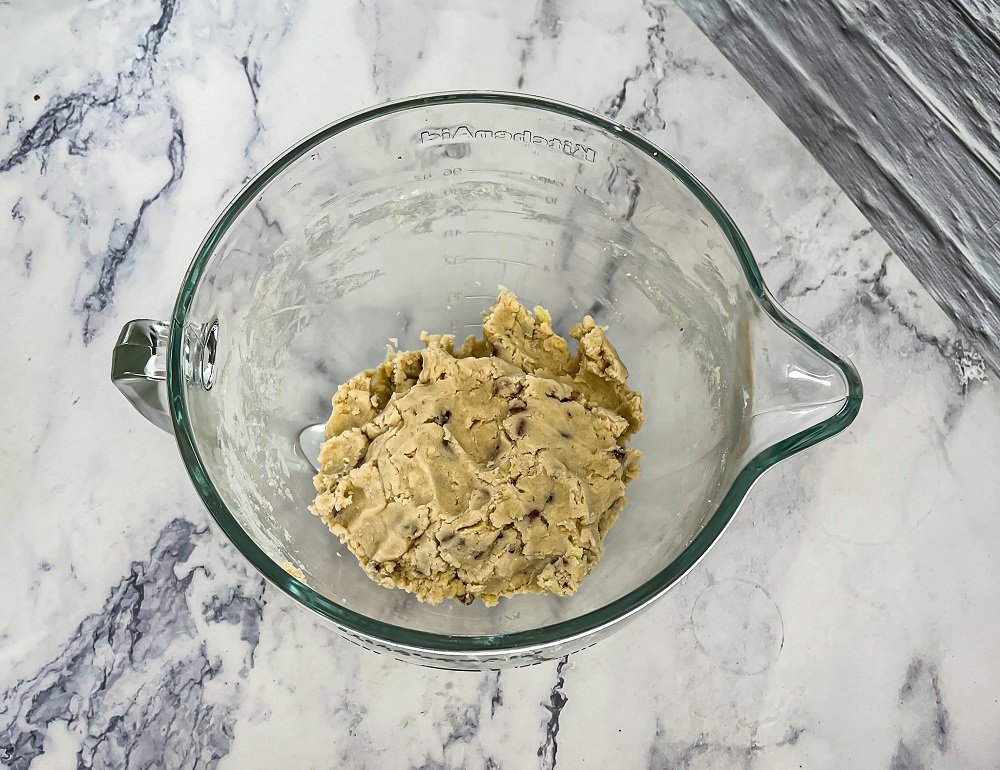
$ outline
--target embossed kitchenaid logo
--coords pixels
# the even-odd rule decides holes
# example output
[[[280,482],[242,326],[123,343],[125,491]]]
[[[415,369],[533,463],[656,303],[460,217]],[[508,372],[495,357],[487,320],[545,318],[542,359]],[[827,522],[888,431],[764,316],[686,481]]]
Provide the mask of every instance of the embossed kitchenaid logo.
[[[563,137],[551,137],[535,134],[531,130],[513,131],[493,129],[476,129],[468,125],[456,125],[458,126],[427,129],[420,132],[419,139],[421,144],[433,144],[447,142],[479,140],[488,139],[521,142],[527,144],[543,145],[559,150],[572,157],[594,163],[597,158],[596,150]]]

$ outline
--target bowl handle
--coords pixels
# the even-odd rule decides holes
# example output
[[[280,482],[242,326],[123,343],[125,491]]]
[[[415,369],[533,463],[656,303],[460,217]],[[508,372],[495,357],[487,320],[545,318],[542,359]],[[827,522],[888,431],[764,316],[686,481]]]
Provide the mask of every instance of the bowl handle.
[[[168,432],[173,433],[173,425],[169,407],[166,383],[166,357],[170,327],[167,322],[147,319],[129,321],[123,328],[112,354],[111,381],[140,413],[156,426]]]

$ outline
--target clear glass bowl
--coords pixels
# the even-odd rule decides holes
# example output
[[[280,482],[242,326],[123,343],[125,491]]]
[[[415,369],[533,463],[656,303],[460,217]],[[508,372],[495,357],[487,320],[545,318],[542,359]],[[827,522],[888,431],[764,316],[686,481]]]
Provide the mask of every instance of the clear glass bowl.
[[[664,593],[690,569],[721,534],[754,481],[771,465],[844,429],[858,413],[862,389],[854,368],[781,310],[768,293],[743,237],[716,199],[681,165],[640,136],[598,115],[551,101],[515,94],[451,93],[387,103],[322,129],[278,158],[247,185],[213,226],[189,268],[169,322],[132,322],[115,350],[114,379],[128,397],[159,425],[173,430],[191,478],[212,515],[232,542],[272,583],[365,647],[439,666],[483,669],[553,658],[590,645]],[[529,305],[545,305],[561,333],[588,312],[609,332],[631,374],[630,385],[644,394],[646,422],[632,443],[644,452],[641,476],[628,488],[628,504],[607,539],[605,555],[575,596],[566,598],[526,595],[502,600],[499,606],[428,605],[369,581],[350,554],[310,512],[313,468],[296,446],[302,427],[326,421],[335,387],[357,372],[378,363],[392,337],[405,349],[419,348],[419,331],[473,333],[502,283]]]

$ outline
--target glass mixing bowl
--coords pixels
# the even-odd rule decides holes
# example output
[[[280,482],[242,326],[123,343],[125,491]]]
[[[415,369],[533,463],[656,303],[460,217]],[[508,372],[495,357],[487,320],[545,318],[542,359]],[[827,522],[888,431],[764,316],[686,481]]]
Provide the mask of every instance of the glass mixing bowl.
[[[187,272],[170,321],[135,321],[125,327],[114,353],[112,379],[155,424],[174,432],[191,479],[220,528],[265,578],[365,647],[437,666],[483,669],[550,659],[587,646],[614,630],[674,585],[720,536],[753,482],[771,465],[844,429],[858,413],[862,389],[855,369],[780,309],[767,291],[743,237],[716,199],[680,164],[640,136],[594,113],[535,97],[492,93],[451,93],[392,102],[344,119],[308,137],[273,162],[246,186],[212,227]],[[404,349],[418,348],[420,330],[464,334],[481,329],[481,314],[496,296],[498,285],[509,287],[526,305],[545,305],[561,333],[589,312],[609,333],[645,402],[646,423],[632,443],[643,452],[641,476],[627,488],[629,502],[608,537],[603,558],[574,597],[518,595],[493,608],[450,601],[436,607],[373,583],[321,521],[309,513],[314,469],[297,442],[301,429],[328,419],[332,393],[350,376],[381,361],[390,338]]]

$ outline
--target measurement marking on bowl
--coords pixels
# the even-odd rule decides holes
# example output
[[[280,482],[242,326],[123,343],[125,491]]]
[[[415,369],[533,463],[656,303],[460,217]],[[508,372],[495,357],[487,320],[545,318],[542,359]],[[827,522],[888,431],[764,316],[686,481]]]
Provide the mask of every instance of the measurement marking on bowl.
[[[322,209],[341,204],[342,202],[342,192],[332,196],[326,200],[319,204],[319,208]]]
[[[508,264],[525,267],[532,267],[531,263],[515,260],[499,258],[473,257],[451,256],[445,258],[445,263],[453,265],[469,262],[490,262],[500,264]]]
[[[492,237],[496,237],[499,235],[505,238],[520,238],[535,241],[543,240],[531,233],[513,233],[511,232],[499,233],[495,230],[487,229],[476,229],[468,228],[463,230],[445,231],[445,233],[453,232],[457,235],[465,234],[466,235],[486,235]],[[510,213],[512,212],[502,211],[498,213]]]
[[[308,307],[314,307],[319,305],[319,303],[314,303],[310,304],[299,304],[286,307],[273,311],[262,317],[260,320],[270,319],[283,314],[286,313],[304,309]]]

